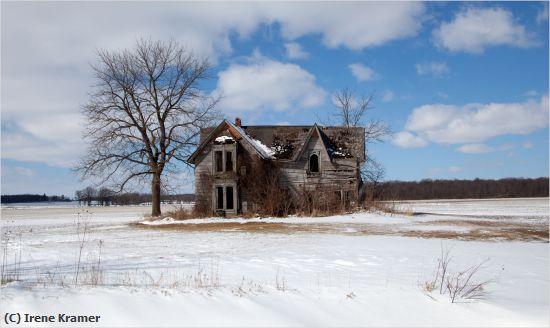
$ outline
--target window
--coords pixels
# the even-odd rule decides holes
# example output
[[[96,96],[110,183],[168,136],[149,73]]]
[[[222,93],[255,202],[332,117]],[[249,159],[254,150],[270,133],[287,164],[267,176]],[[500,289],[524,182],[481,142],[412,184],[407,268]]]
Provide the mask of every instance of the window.
[[[232,171],[233,169],[232,152],[230,151],[226,151],[225,171]]]
[[[222,155],[223,157],[223,152],[221,151],[215,151],[215,168],[216,172],[223,172],[223,160]]]
[[[216,186],[217,194],[216,205],[216,209],[223,209],[223,187],[219,186],[217,188]]]
[[[234,144],[232,145],[215,145],[213,151],[214,158],[213,159],[213,173],[217,173],[230,172],[235,170],[236,166],[235,159],[236,149]]]
[[[310,156],[309,163],[309,171],[313,173],[318,173],[319,171],[319,158],[317,154],[313,154]]]
[[[226,209],[228,210],[232,210],[234,209],[233,198],[233,187],[226,187]]]
[[[235,195],[234,186],[215,186],[214,202],[216,206],[215,209],[218,210],[224,210],[231,211],[235,210],[235,198],[234,200]]]

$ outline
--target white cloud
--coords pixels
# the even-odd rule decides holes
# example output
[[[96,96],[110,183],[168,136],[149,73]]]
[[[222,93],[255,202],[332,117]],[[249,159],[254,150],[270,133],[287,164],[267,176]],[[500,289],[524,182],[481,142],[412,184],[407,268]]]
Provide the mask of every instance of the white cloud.
[[[536,21],[539,24],[541,24],[549,20],[549,7],[548,2],[544,2],[542,5],[542,7],[537,14]]]
[[[172,38],[183,43],[196,54],[209,57],[214,64],[222,57],[233,54],[232,36],[245,40],[262,26],[276,24],[280,27],[283,40],[290,42],[304,36],[313,35],[319,36],[325,46],[358,49],[382,45],[387,42],[416,35],[421,28],[424,5],[420,3],[320,2],[216,2],[214,11],[212,3],[187,2],[7,2],[2,5],[2,123],[12,127],[9,133],[2,130],[2,157],[43,162],[53,165],[68,166],[77,159],[84,147],[81,137],[79,106],[86,101],[88,90],[93,83],[89,63],[95,62],[94,50],[99,49],[122,49],[132,47],[137,37],[149,37],[166,40]],[[287,78],[282,82],[299,82],[298,89],[312,91],[311,96],[287,91],[282,93],[302,107],[318,105],[323,91],[316,86],[311,75],[300,68],[280,64],[286,74],[291,71],[298,73],[296,80]],[[287,104],[270,100],[264,94],[264,100],[281,108]]]
[[[422,138],[407,131],[401,131],[403,132],[396,133],[393,137],[392,143],[402,148],[416,148],[423,147],[428,145],[428,142]]]
[[[354,77],[359,81],[366,81],[371,80],[376,78],[377,76],[376,72],[371,68],[360,63],[355,63],[348,66]]]
[[[511,12],[501,8],[468,8],[457,13],[452,21],[442,23],[432,34],[437,45],[453,52],[483,53],[487,47],[504,45],[523,48],[531,47],[537,45],[532,36],[526,30],[524,26],[517,23]]]
[[[436,167],[429,170],[429,175],[433,177],[447,176],[450,173],[458,173],[463,171],[463,168],[459,166],[451,166],[447,168],[444,168]]]
[[[320,34],[323,44],[329,47],[334,48],[342,46],[352,49],[360,49],[368,47],[379,46],[390,41],[416,35],[420,29],[425,9],[423,4],[418,2],[278,2],[262,4],[268,8],[268,16],[281,24],[281,30],[284,37],[291,40],[310,34]]]
[[[35,176],[36,175],[36,171],[32,169],[29,168],[16,166],[12,169],[16,172],[15,173],[19,175],[27,178],[31,178]]]
[[[523,95],[526,97],[529,97],[530,98],[539,96],[541,94],[538,91],[534,90],[530,90],[526,91]]]
[[[480,154],[494,152],[507,152],[517,147],[515,143],[510,143],[502,144],[496,147],[492,147],[482,143],[475,143],[473,144],[466,144],[459,147],[456,149],[460,152],[470,154]]]
[[[531,100],[521,103],[508,103],[468,104],[464,106],[445,105],[441,104],[425,105],[414,109],[408,118],[405,128],[409,133],[414,133],[426,140],[436,143],[445,144],[478,143],[493,137],[510,134],[526,134],[548,126],[549,112],[548,95],[540,97],[540,101]]]
[[[451,173],[457,173],[462,171],[462,168],[458,166],[452,166],[448,168],[448,171]]]
[[[393,91],[389,90],[385,90],[382,96],[382,101],[385,102],[389,102],[393,100],[394,99],[394,95]]]
[[[500,151],[507,151],[515,148],[516,146],[516,144],[512,143],[505,143],[507,144],[502,144],[497,147],[497,150]]]
[[[309,53],[303,49],[301,45],[295,42],[290,42],[284,44],[286,56],[291,59],[303,59],[309,57]]]
[[[532,146],[534,146],[532,142],[528,141],[527,141],[523,143],[522,146],[522,147],[526,149],[530,149],[534,147]]]
[[[420,75],[432,75],[437,77],[445,74],[448,73],[449,69],[446,63],[444,62],[440,62],[432,61],[430,62],[418,63],[415,65],[417,74]]]
[[[315,76],[295,64],[284,63],[255,55],[248,64],[232,64],[225,70],[220,72],[216,92],[222,94],[223,98],[220,103],[220,108],[228,112],[248,112],[260,110],[273,110],[282,111],[303,108],[310,108],[318,106],[324,102],[326,93],[322,88],[316,85]]]
[[[460,146],[457,150],[460,152],[470,154],[474,154],[487,153],[495,151],[495,149],[487,145],[479,143],[474,143],[476,144],[467,144]]]

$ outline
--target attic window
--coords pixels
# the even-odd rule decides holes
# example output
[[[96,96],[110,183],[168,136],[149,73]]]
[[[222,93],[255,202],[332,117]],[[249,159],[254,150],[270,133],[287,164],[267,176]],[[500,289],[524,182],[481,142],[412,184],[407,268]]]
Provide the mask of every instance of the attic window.
[[[309,171],[313,173],[318,173],[319,171],[319,158],[317,154],[312,154],[309,159]]]

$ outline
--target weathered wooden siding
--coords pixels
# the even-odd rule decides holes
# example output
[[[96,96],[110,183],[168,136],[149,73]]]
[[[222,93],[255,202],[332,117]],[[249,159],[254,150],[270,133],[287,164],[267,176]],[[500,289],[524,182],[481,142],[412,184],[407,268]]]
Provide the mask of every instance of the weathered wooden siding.
[[[347,191],[352,192],[352,198],[358,197],[358,170],[359,164],[356,158],[337,158],[331,161],[320,138],[316,137],[312,137],[302,155],[295,161],[282,161],[282,171],[281,180],[282,184],[292,190],[299,191],[304,188],[310,191],[316,190],[323,191]],[[309,172],[309,156],[314,153],[318,154],[320,164],[319,173],[313,173]]]
[[[317,134],[310,138],[301,155],[295,161],[289,160],[274,160],[280,171],[280,182],[282,186],[293,191],[297,194],[304,190],[311,192],[339,192],[346,197],[348,201],[357,201],[360,181],[359,174],[359,160],[355,158],[335,158],[331,161],[323,142]],[[235,210],[239,212],[243,210],[243,203],[246,204],[245,209],[253,208],[253,195],[248,195],[246,185],[258,182],[245,180],[251,178],[251,173],[254,169],[254,164],[262,161],[253,148],[241,138],[233,145],[236,157],[233,163],[234,171],[221,173],[214,173],[214,158],[213,151],[221,146],[211,144],[206,146],[202,152],[197,156],[195,170],[196,196],[198,200],[203,200],[210,208],[215,209],[213,201],[215,197],[214,190],[216,185],[234,185],[236,197]],[[319,155],[319,173],[309,172],[309,157],[314,153]],[[219,135],[229,135],[226,130]]]

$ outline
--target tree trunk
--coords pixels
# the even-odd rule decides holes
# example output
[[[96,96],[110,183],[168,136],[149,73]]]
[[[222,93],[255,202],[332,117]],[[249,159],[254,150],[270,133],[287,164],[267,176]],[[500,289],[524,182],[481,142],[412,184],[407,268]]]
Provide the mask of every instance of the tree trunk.
[[[160,200],[161,186],[161,182],[160,175],[158,174],[154,174],[152,180],[152,217],[161,216]]]

